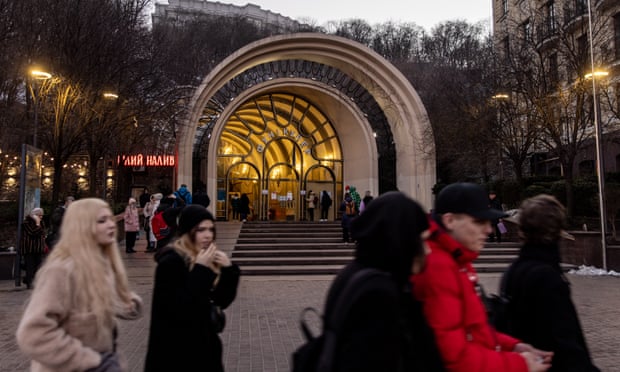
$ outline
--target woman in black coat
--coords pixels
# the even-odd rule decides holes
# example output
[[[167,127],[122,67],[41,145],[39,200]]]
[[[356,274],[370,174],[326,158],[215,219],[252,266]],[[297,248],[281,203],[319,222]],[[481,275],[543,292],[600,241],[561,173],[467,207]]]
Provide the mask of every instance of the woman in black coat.
[[[510,300],[507,314],[508,326],[507,333],[522,340],[540,349],[554,352],[551,368],[547,371],[578,372],[600,371],[592,363],[576,310],[571,298],[570,285],[560,266],[560,257],[559,244],[566,226],[566,211],[558,200],[549,195],[539,195],[523,201],[518,218],[520,234],[524,240],[518,259],[513,263],[502,279],[501,290]]]
[[[24,220],[22,224],[22,234],[20,248],[20,252],[24,259],[26,272],[24,282],[29,290],[30,289],[36,274],[43,261],[45,253],[45,225],[43,221],[43,208],[34,208],[28,216]]]
[[[435,371],[442,370],[440,359],[433,345],[433,335],[423,320],[420,309],[413,301],[408,282],[409,275],[422,269],[426,252],[421,238],[428,228],[427,216],[417,203],[400,192],[389,192],[377,198],[368,206],[367,212],[352,221],[351,228],[353,238],[357,241],[355,260],[341,271],[334,281],[328,293],[323,319],[329,320],[339,298],[346,285],[355,274],[366,268],[373,268],[379,273],[361,284],[364,288],[352,304],[343,324],[339,325],[341,331],[335,352],[334,371]],[[434,358],[435,365],[424,364]],[[415,349],[428,346],[428,350]],[[330,323],[324,326],[330,328]]]
[[[211,316],[214,305],[225,309],[235,298],[240,275],[240,269],[231,262],[224,252],[217,250],[215,243],[215,228],[213,216],[203,206],[191,205],[181,209],[177,230],[179,238],[158,253],[153,296],[149,341],[144,371],[200,371],[219,372],[223,371],[222,356],[222,344]]]

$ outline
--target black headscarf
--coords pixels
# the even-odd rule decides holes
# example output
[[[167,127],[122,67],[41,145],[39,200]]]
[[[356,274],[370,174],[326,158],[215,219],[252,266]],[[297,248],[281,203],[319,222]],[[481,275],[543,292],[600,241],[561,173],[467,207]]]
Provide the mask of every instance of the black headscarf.
[[[384,194],[374,199],[360,216],[353,220],[351,225],[352,237],[357,241],[356,260],[367,266],[390,272],[399,283],[405,283],[410,275],[414,257],[423,255],[423,247],[420,234],[429,228],[427,217],[421,206],[412,199],[400,192],[394,191]]]

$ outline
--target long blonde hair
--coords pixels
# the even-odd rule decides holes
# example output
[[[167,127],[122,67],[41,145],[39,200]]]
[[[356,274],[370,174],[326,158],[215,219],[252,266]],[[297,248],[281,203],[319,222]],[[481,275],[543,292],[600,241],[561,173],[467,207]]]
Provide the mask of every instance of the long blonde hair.
[[[46,265],[57,260],[68,260],[73,262],[73,270],[71,274],[76,284],[72,299],[74,306],[82,307],[82,310],[91,310],[95,315],[99,326],[111,325],[114,321],[116,300],[124,304],[131,304],[131,294],[125,268],[120,256],[116,239],[110,244],[102,246],[96,242],[97,219],[102,209],[110,209],[109,205],[103,200],[94,198],[87,198],[73,202],[66,210],[60,230],[60,239],[47,259],[41,273],[37,278],[44,276]],[[115,288],[110,287],[108,278],[110,274],[114,276]]]
[[[173,247],[184,259],[190,270],[192,269],[195,263],[198,254],[200,250],[198,246],[193,242],[192,235],[194,232],[193,228],[192,231],[182,235],[172,243]]]

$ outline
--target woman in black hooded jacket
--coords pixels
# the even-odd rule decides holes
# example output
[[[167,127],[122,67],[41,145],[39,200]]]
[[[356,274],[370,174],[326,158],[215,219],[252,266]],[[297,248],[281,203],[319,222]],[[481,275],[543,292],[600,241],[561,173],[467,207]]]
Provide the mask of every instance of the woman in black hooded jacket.
[[[553,196],[543,194],[524,200],[518,216],[519,232],[523,242],[518,258],[503,276],[500,291],[510,299],[507,314],[507,333],[540,349],[553,351],[552,365],[548,372],[556,371],[569,372],[598,372],[599,370],[592,362],[576,309],[571,299],[570,283],[564,274],[560,264],[560,243],[567,225],[567,216],[564,206]]]
[[[435,348],[432,333],[424,321],[419,306],[413,302],[408,285],[408,279],[412,272],[421,270],[426,253],[422,238],[428,227],[427,217],[422,209],[416,202],[400,192],[388,192],[375,199],[368,207],[367,212],[355,219],[351,226],[352,236],[357,243],[354,261],[345,267],[335,279],[328,293],[323,319],[329,319],[344,288],[354,275],[365,268],[376,268],[381,274],[361,284],[366,287],[351,306],[344,323],[340,325],[333,370],[338,372],[351,371],[442,371],[441,362]]]

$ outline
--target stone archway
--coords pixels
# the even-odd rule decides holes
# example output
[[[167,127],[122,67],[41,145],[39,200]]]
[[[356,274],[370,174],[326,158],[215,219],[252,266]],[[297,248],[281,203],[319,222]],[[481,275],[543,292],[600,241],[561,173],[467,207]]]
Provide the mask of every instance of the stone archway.
[[[432,204],[432,187],[435,183],[435,157],[428,117],[419,97],[407,80],[396,68],[372,50],[358,43],[344,38],[312,33],[275,36],[257,41],[239,50],[220,63],[205,79],[198,89],[190,104],[190,113],[186,125],[179,131],[177,183],[191,184],[192,172],[192,153],[197,124],[209,99],[232,79],[255,66],[278,60],[306,60],[333,67],[345,73],[369,92],[380,107],[389,123],[396,155],[396,187],[416,199],[428,209]],[[373,140],[373,132],[363,113],[354,107],[342,93],[303,78],[287,77],[252,86],[230,102],[213,128],[212,134],[216,139],[225,122],[226,117],[245,99],[253,94],[279,90],[312,96],[314,104],[319,104],[329,114],[336,126],[345,152],[344,179],[362,190],[366,189],[377,190],[377,150]],[[206,175],[208,190],[216,190],[215,169],[210,160]],[[217,153],[215,146],[209,146],[209,160]]]

